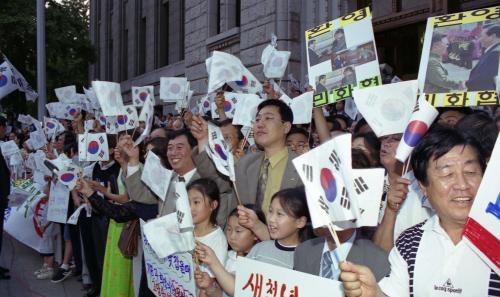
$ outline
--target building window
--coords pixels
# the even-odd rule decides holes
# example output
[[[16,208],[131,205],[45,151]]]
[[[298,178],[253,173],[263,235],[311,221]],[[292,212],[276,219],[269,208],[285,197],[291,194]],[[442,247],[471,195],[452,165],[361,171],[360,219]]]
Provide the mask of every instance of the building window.
[[[137,71],[137,75],[145,73],[146,59],[146,19],[145,17],[141,17],[139,21],[138,35],[138,49],[137,53],[138,57]]]
[[[108,48],[107,67],[107,80],[109,81],[113,81],[113,57],[114,59],[113,50],[113,39],[109,39]]]
[[[179,36],[178,42],[179,46],[179,61],[184,60],[184,48],[185,40],[184,42],[185,28],[185,1],[183,0],[178,0],[180,1],[179,22]]]
[[[107,48],[107,71],[106,76],[108,81],[113,81],[113,60],[114,56],[113,49],[113,37],[112,39],[113,33],[113,2],[114,1],[110,0],[107,3],[108,14],[107,23],[107,32],[106,37],[108,45]]]
[[[128,37],[127,14],[127,3],[122,1],[120,5],[121,11],[121,29],[122,31],[120,40],[121,46],[120,57],[121,57],[119,65],[120,65],[120,80],[123,81],[128,79]]]
[[[209,0],[208,4],[209,28],[209,36],[214,36],[221,33],[225,32],[233,28],[241,26],[241,0]]]
[[[160,0],[159,7],[158,35],[158,66],[161,67],[168,65],[169,61],[168,57],[169,51],[169,1]]]

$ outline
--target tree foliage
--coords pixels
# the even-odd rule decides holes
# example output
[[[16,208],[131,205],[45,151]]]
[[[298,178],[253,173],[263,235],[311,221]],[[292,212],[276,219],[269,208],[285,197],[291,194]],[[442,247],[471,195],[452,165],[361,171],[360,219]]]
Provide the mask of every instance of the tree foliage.
[[[54,88],[74,84],[81,90],[82,86],[88,85],[88,67],[97,57],[89,38],[89,0],[47,0],[45,13],[46,69],[46,80],[47,102],[56,101]],[[36,0],[0,1],[0,50],[8,57],[11,62],[24,76],[36,91]],[[24,93],[15,91],[0,101],[4,109],[22,113],[27,112],[36,113],[36,103],[25,102]]]

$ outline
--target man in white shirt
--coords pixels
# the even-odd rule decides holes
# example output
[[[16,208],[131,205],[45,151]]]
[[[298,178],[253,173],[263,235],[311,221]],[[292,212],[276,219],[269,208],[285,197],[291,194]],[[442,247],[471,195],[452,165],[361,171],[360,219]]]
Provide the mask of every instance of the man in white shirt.
[[[437,128],[430,131],[416,148],[412,156],[412,167],[423,193],[429,200],[437,213],[427,221],[405,230],[397,240],[389,256],[391,271],[389,275],[377,283],[371,271],[366,267],[350,263],[342,263],[340,276],[347,296],[390,296],[394,297],[407,296],[500,296],[498,288],[499,277],[473,252],[462,241],[462,233],[486,166],[484,155],[480,146],[474,139],[465,137],[455,130],[444,128]]]

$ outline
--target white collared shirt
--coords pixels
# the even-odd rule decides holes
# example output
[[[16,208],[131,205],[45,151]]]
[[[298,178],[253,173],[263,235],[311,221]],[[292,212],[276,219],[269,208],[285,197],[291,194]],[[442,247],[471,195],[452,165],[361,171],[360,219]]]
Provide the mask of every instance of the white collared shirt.
[[[491,269],[462,241],[455,245],[440,224],[438,215],[433,215],[422,227],[423,232],[416,255],[414,267],[413,284],[413,292],[415,297],[434,297],[487,296]],[[391,267],[390,275],[382,279],[379,283],[381,290],[387,295],[391,297],[409,296],[409,276],[407,262],[402,258],[397,245],[390,251],[389,260]]]
[[[429,201],[420,190],[418,183],[412,171],[403,176],[411,182],[408,188],[408,193],[406,198],[401,205],[396,218],[393,240],[395,242],[401,233],[407,229],[430,218],[435,212]]]
[[[337,280],[340,274],[340,267],[339,269],[340,262],[345,260],[353,245],[356,235],[356,230],[349,239],[345,243],[341,243],[340,247],[336,247],[334,250],[330,250],[327,242],[325,239],[324,247],[321,256],[322,257],[325,252],[329,251],[331,256],[332,262],[331,266],[333,274],[332,279]],[[320,276],[323,269],[323,262],[321,258],[320,265]]]
[[[193,176],[196,172],[196,168],[193,168],[192,170],[181,176],[185,179],[185,184],[187,185],[189,183]],[[178,181],[178,177],[181,175],[178,175],[176,181]]]

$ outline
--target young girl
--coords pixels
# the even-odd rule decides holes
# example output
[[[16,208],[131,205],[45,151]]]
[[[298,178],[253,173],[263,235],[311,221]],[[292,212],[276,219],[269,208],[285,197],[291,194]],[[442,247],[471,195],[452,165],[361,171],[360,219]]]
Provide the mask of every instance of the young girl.
[[[195,277],[197,286],[204,291],[209,297],[229,296],[225,294],[234,295],[234,290],[236,267],[235,265],[237,256],[246,256],[251,249],[258,241],[257,236],[249,229],[242,226],[238,223],[238,210],[236,207],[228,216],[225,233],[231,249],[228,253],[228,258],[224,266],[219,260],[211,248],[201,243],[197,243],[196,252],[200,259],[200,261],[209,266],[215,276],[220,287],[214,285],[214,280],[209,278],[208,274],[202,272],[198,270],[195,271]],[[257,216],[260,220],[265,221],[264,213],[258,209]],[[253,204],[248,204],[244,206],[250,210],[255,208]]]
[[[215,182],[208,178],[201,178],[192,182],[187,186],[187,190],[189,199],[194,227],[194,235],[196,240],[208,246],[214,251],[217,258],[220,262],[226,263],[228,244],[223,231],[216,223],[217,212],[219,204],[219,191]],[[210,277],[214,277],[213,273],[208,269],[207,265],[202,265],[202,270],[208,273]]]
[[[266,219],[271,240],[264,241],[257,244],[253,247],[247,256],[252,259],[287,268],[292,269],[295,248],[298,244],[307,239],[307,234],[306,225],[310,218],[304,188],[296,188],[281,190],[273,195]]]

